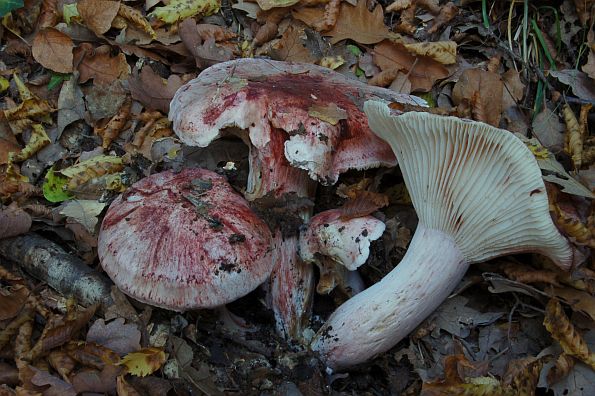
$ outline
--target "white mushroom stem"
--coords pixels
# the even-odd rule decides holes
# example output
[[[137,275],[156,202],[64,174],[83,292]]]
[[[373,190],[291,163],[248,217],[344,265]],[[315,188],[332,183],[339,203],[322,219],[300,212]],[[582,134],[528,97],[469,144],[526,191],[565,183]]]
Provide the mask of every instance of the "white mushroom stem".
[[[363,362],[389,349],[406,336],[445,300],[462,278],[469,266],[452,237],[443,232],[427,228],[420,223],[405,256],[398,266],[379,282],[353,297],[336,310],[317,334],[311,345],[312,349],[318,352],[330,367],[340,368]]]

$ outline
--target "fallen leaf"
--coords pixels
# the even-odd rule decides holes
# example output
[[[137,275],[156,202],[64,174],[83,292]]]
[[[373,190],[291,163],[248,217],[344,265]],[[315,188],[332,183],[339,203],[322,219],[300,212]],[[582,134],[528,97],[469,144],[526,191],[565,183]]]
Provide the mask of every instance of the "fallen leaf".
[[[104,346],[112,350],[122,356],[126,354],[140,349],[140,340],[141,334],[136,325],[132,324],[125,324],[124,318],[118,318],[106,324],[102,318],[95,321],[88,331],[86,340],[90,342],[95,342]]]
[[[76,121],[84,118],[86,109],[83,98],[84,98],[83,94],[75,78],[71,78],[63,83],[58,100],[58,108],[57,135],[59,138],[65,127]]]
[[[520,73],[515,70],[511,68],[502,75],[502,80],[504,85],[502,101],[502,109],[505,110],[510,107],[515,106],[522,100],[524,93],[525,89],[525,85],[521,82],[520,77]]]
[[[32,54],[36,61],[40,63],[44,67],[59,73],[70,73],[73,69],[73,51],[74,45],[72,39],[67,35],[53,28],[45,28],[36,35],[32,45]]]
[[[61,202],[72,198],[74,196],[69,192],[64,189],[68,182],[68,178],[54,171],[53,167],[48,170],[46,174],[42,188],[45,199],[51,202]]]
[[[79,83],[84,83],[91,79],[100,84],[110,84],[119,79],[126,79],[130,73],[130,67],[127,62],[125,55],[120,52],[115,56],[111,56],[112,47],[108,45],[101,46],[94,49],[89,43],[84,43],[75,50],[75,56],[81,60],[78,64],[78,71],[80,72]]]
[[[316,61],[316,57],[304,45],[306,36],[304,29],[294,24],[290,24],[284,32],[280,39],[273,44],[270,53],[272,59],[291,62],[296,62],[311,63]]]
[[[48,323],[42,334],[35,344],[31,349],[29,353],[29,360],[33,360],[46,354],[54,348],[62,345],[70,341],[75,334],[81,329],[86,326],[98,307],[97,305],[93,305],[80,312],[77,312],[72,318],[54,323]]]
[[[488,107],[489,111],[484,112],[485,120],[481,120],[498,127],[502,110],[502,101],[503,84],[498,74],[476,68],[464,70],[453,89],[452,98],[455,105],[461,104],[465,101],[469,101],[477,93],[477,98],[481,106]]]
[[[408,74],[408,78],[411,83],[411,91],[429,91],[437,80],[448,77],[449,71],[440,63],[426,57],[412,55],[400,44],[385,40],[375,46],[372,53],[375,63],[379,66],[381,70],[396,69],[401,70]]]
[[[89,233],[94,234],[95,232],[95,228],[98,222],[98,215],[102,212],[106,205],[107,204],[92,200],[69,200],[60,211],[59,213],[74,220],[85,227]]]
[[[595,50],[591,49],[588,56],[587,63],[585,63],[582,67],[582,71],[586,73],[591,79],[595,79]]]
[[[257,3],[261,9],[266,11],[267,10],[274,8],[283,8],[291,6],[298,3],[300,1],[298,0],[256,0]]]
[[[577,358],[595,370],[595,353],[591,352],[587,344],[581,335],[570,321],[564,312],[562,306],[556,299],[553,298],[547,303],[544,321],[544,325],[551,334],[553,338],[557,340],[565,353],[569,355]]]
[[[582,312],[588,315],[591,319],[595,321],[595,297],[584,291],[577,290],[572,288],[567,287],[565,288],[552,288],[551,291],[552,295],[559,298],[569,305],[573,310]]]
[[[166,360],[167,356],[161,348],[151,347],[127,354],[121,361],[120,364],[126,367],[128,373],[142,377],[149,375],[161,367]]]
[[[342,3],[338,20],[334,27],[329,31],[324,33],[325,36],[330,36],[332,45],[340,41],[346,39],[351,39],[361,44],[373,44],[381,41],[388,37],[390,33],[384,22],[383,8],[377,5],[371,13],[366,6],[367,0],[358,0],[356,7],[352,6],[347,3]]]
[[[220,0],[171,0],[167,6],[158,7],[148,15],[154,17],[168,24],[172,24],[190,17],[197,15],[199,15],[203,17],[212,15],[220,10]]]
[[[45,130],[41,124],[33,124],[31,129],[31,133],[28,141],[26,145],[23,149],[16,153],[9,153],[9,161],[20,162],[24,161],[30,158],[44,147],[48,145],[51,142]]]
[[[123,369],[122,367],[114,365],[106,365],[101,371],[95,370],[84,370],[79,372],[72,377],[72,384],[76,391],[80,393],[88,392],[105,393],[113,394],[116,389],[116,378],[122,373]]]
[[[0,320],[2,321],[13,318],[18,315],[18,314],[27,300],[30,293],[26,286],[17,284],[12,286],[0,288]],[[2,219],[3,209],[0,213],[0,224],[3,224]]]
[[[334,103],[330,103],[326,105],[312,105],[308,110],[308,115],[319,119],[332,125],[335,125],[341,120],[347,119],[347,112],[343,109],[339,107]]]
[[[546,107],[543,111],[536,115],[532,124],[533,133],[542,145],[552,152],[557,153],[563,149],[564,141],[564,126],[560,121],[558,115],[553,112]]]
[[[133,98],[142,103],[150,109],[155,109],[167,114],[169,111],[169,104],[178,88],[182,85],[182,81],[179,76],[173,74],[166,80],[157,75],[149,66],[144,66],[139,74],[134,73],[128,80],[130,85],[130,90]]]
[[[44,390],[43,395],[46,396],[74,396],[78,395],[72,385],[52,375],[47,371],[41,370],[36,368],[32,366],[29,366],[31,370],[35,373],[31,380],[32,384],[39,386],[43,386],[50,385],[49,389]]]
[[[125,377],[121,375],[117,377],[117,388],[116,386],[118,396],[141,396],[141,394],[131,385],[123,378]]]
[[[120,1],[98,0],[81,0],[77,2],[77,7],[79,14],[83,19],[87,27],[97,35],[101,35],[108,31],[111,27],[112,22],[118,13],[120,5]]]
[[[25,233],[30,229],[32,222],[30,215],[22,209],[14,202],[6,207],[2,206],[0,210],[0,239],[12,237]]]
[[[595,81],[587,76],[587,74],[575,69],[567,69],[559,71],[550,71],[549,74],[557,79],[562,83],[569,86],[574,94],[581,99],[593,102],[595,102]]]
[[[457,44],[453,41],[441,41],[437,42],[424,42],[420,43],[404,44],[404,47],[409,51],[417,55],[426,56],[442,64],[448,65],[456,63],[456,54]]]

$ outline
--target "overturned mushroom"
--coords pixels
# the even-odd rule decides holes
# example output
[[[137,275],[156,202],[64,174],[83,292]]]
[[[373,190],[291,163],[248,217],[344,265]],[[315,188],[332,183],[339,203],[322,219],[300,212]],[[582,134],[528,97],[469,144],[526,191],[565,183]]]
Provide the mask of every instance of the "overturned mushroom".
[[[112,203],[102,223],[98,243],[98,254],[104,270],[122,291],[134,298],[149,304],[178,311],[200,308],[211,308],[223,305],[249,293],[266,280],[272,270],[271,235],[267,225],[253,213],[246,200],[236,193],[222,176],[204,169],[188,168],[177,174],[170,171],[152,175],[139,181]]]
[[[300,256],[303,261],[316,264],[320,271],[320,279],[316,291],[321,294],[329,294],[337,285],[349,294],[360,292],[359,288],[349,285],[351,279],[357,278],[355,274],[349,274],[365,263],[369,255],[371,242],[381,237],[385,227],[384,223],[372,216],[367,216],[345,219],[341,218],[343,213],[341,209],[332,209],[320,213],[312,217],[300,235]]]
[[[391,166],[396,163],[391,148],[369,130],[363,108],[365,99],[379,98],[414,105],[425,105],[424,100],[375,87],[371,87],[325,68],[309,64],[297,64],[259,59],[241,59],[218,64],[205,70],[196,78],[179,89],[172,101],[169,115],[176,133],[185,144],[206,147],[214,140],[226,134],[237,134],[249,145],[250,172],[245,195],[250,201],[265,197],[280,198],[287,194],[310,198],[314,196],[315,185],[308,176],[325,184],[335,183],[339,174],[349,169],[362,169],[383,165]],[[270,280],[270,297],[279,332],[290,338],[299,339],[308,320],[313,286],[313,274],[311,266],[301,262],[297,255],[297,228],[283,233],[279,229],[275,230],[274,243],[275,266]],[[310,216],[310,210],[302,210],[299,214],[304,220]]]
[[[470,264],[513,253],[536,252],[548,256],[562,268],[569,269],[576,259],[573,248],[554,226],[548,210],[548,200],[541,173],[531,152],[511,133],[480,123],[416,112],[393,116],[386,104],[372,100],[364,106],[371,128],[393,147],[420,222],[406,254],[396,268],[375,285],[356,295],[338,308],[319,331],[312,343],[312,349],[317,350],[330,367],[339,368],[363,362],[392,347],[410,332],[444,300],[462,278]]]

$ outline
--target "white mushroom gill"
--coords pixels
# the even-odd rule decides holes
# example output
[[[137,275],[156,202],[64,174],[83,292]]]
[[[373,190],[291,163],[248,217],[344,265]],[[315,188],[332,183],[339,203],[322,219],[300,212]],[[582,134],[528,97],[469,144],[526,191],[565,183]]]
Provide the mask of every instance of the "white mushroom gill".
[[[419,224],[405,257],[383,280],[347,301],[336,310],[317,334],[311,345],[331,367],[340,368],[363,362],[395,345],[426,318],[452,291],[464,274],[469,264],[484,261],[497,256],[521,252],[537,252],[548,256],[566,270],[573,264],[574,253],[571,245],[557,230],[549,215],[546,189],[534,157],[521,141],[509,132],[481,123],[423,113],[413,112],[392,116],[387,105],[375,100],[364,104],[369,124],[375,133],[390,144],[395,153],[419,219]]]

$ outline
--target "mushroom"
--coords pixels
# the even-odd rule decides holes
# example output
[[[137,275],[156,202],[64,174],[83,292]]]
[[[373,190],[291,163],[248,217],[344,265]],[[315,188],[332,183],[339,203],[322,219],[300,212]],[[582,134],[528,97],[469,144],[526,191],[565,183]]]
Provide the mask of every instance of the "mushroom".
[[[316,291],[321,294],[328,294],[338,285],[341,289],[349,294],[361,292],[356,270],[367,261],[370,251],[370,243],[382,236],[386,225],[380,220],[370,215],[345,219],[341,209],[332,209],[317,214],[311,218],[308,225],[302,231],[300,235],[299,252],[302,260],[309,263],[315,263],[320,269],[320,279]],[[357,283],[355,287],[349,285],[354,279]]]
[[[319,66],[257,59],[240,59],[213,65],[177,91],[171,103],[169,116],[176,134],[186,145],[206,147],[214,140],[226,134],[239,135],[249,147],[250,170],[245,195],[248,200],[256,200],[264,197],[281,198],[288,194],[308,198],[314,197],[315,185],[308,176],[325,184],[335,183],[339,174],[349,169],[364,169],[375,166],[394,166],[396,161],[390,147],[369,130],[363,108],[365,99],[384,99],[407,104],[424,106],[426,102],[413,96],[397,94],[389,90],[370,86]],[[302,263],[297,254],[298,228],[283,233],[279,228],[274,231],[274,255],[275,267],[271,276],[269,294],[279,333],[289,338],[302,339],[304,326],[308,323],[313,285],[313,271],[310,265]],[[305,221],[310,215],[310,210],[306,209],[298,213]]]
[[[409,333],[445,300],[462,278],[470,264],[513,253],[534,252],[547,256],[563,269],[569,269],[578,259],[573,247],[558,231],[549,215],[547,194],[540,170],[533,156],[523,143],[511,133],[486,124],[425,113],[411,112],[392,116],[387,105],[375,100],[364,104],[370,127],[391,145],[397,157],[407,187],[419,218],[419,223],[406,255],[398,265],[378,283],[358,294],[340,306],[317,333],[311,345],[332,368],[342,368],[363,362],[392,347]]]
[[[233,190],[225,178],[211,171],[195,168],[187,168],[178,173],[167,171],[140,180],[111,204],[101,226],[98,242],[98,253],[102,267],[121,291],[142,302],[176,311],[218,307],[247,294],[267,279],[273,267],[272,254],[270,247],[272,237],[267,225],[251,209],[247,201]]]

